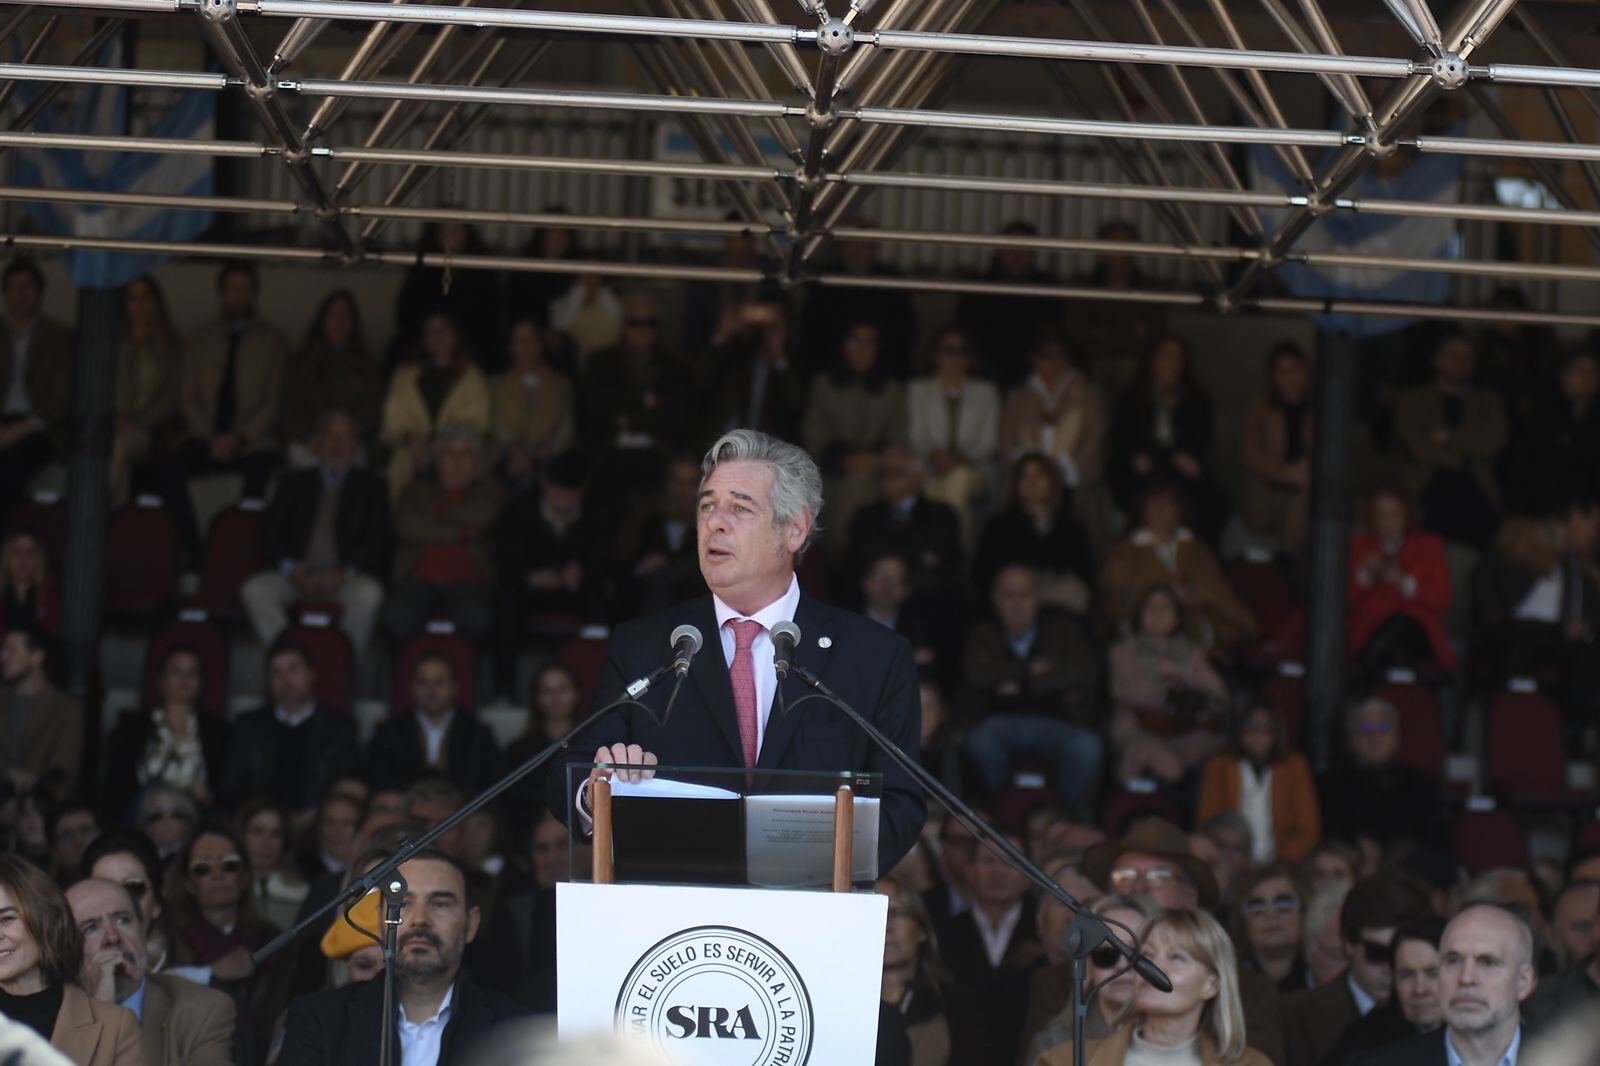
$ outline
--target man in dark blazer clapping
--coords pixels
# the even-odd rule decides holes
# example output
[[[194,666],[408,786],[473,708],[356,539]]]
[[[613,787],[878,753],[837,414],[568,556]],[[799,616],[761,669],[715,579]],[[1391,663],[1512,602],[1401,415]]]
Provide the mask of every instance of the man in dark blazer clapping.
[[[697,539],[700,568],[713,595],[617,627],[612,637],[596,705],[614,701],[632,679],[651,673],[671,655],[670,636],[679,625],[694,625],[705,640],[680,691],[669,722],[660,722],[669,685],[647,694],[648,712],[630,705],[601,720],[572,746],[583,754],[569,762],[883,773],[879,842],[879,871],[890,871],[913,845],[926,814],[925,800],[911,776],[893,764],[838,709],[817,703],[783,714],[809,691],[793,676],[780,685],[775,673],[772,627],[791,620],[802,632],[794,660],[813,672],[913,758],[918,754],[920,695],[911,649],[903,637],[861,616],[822,604],[801,593],[794,568],[813,539],[821,506],[821,477],[815,462],[800,448],[751,429],[725,433],[706,454],[698,500]],[[567,774],[550,774],[550,809],[564,813],[576,799],[581,820],[586,818],[587,782],[575,797],[566,794]]]

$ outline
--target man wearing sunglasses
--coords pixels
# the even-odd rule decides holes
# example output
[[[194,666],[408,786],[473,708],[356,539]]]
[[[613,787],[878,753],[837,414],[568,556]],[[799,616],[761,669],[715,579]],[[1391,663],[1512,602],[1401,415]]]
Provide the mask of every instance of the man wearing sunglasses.
[[[1444,1019],[1440,993],[1440,961],[1439,944],[1446,926],[1442,919],[1431,915],[1413,919],[1398,926],[1393,939],[1393,992],[1388,1003],[1375,1009],[1347,1029],[1332,1059],[1340,1063],[1352,1063],[1362,1055],[1402,1040],[1438,1029]]]
[[[1403,923],[1430,913],[1426,891],[1411,879],[1392,874],[1370,877],[1353,885],[1340,912],[1340,933],[1349,966],[1344,978],[1306,991],[1287,995],[1282,1002],[1282,1020],[1287,1066],[1319,1066],[1331,1061],[1347,1030],[1390,999],[1393,987],[1393,952],[1396,929]]]
[[[95,999],[129,1008],[139,1020],[146,1062],[166,1066],[232,1066],[236,1008],[228,995],[169,973],[150,973],[141,907],[124,885],[101,878],[89,878],[72,885],[65,894],[84,941],[83,986]]]

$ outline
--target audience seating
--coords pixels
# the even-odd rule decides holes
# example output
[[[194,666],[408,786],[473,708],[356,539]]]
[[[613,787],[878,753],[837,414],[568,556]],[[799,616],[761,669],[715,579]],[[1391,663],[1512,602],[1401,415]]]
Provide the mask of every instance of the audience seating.
[[[1283,721],[1288,745],[1292,748],[1301,748],[1303,744],[1305,708],[1305,684],[1302,667],[1297,663],[1283,665],[1278,672],[1262,683],[1257,694],[1259,699],[1277,709]]]
[[[1513,815],[1503,810],[1492,808],[1484,810],[1467,810],[1457,815],[1450,828],[1450,849],[1452,856],[1474,875],[1498,867],[1525,867],[1529,860],[1525,834]]]
[[[1565,742],[1560,710],[1553,700],[1542,692],[1499,692],[1489,702],[1485,734],[1484,791],[1509,804],[1537,806],[1578,806],[1592,799],[1590,791],[1568,788],[1566,780]]]
[[[608,645],[608,639],[587,639],[580,637],[566,642],[558,653],[559,661],[574,673],[580,688],[580,709],[592,706],[593,700],[603,673]]]
[[[171,608],[176,598],[180,568],[181,533],[176,519],[155,499],[141,497],[138,501],[115,512],[111,517],[107,533],[104,558],[104,583],[105,607],[108,612],[126,615],[144,615],[159,614]]]
[[[239,587],[253,574],[262,568],[262,536],[265,516],[259,500],[243,500],[220,512],[210,525],[200,576],[199,605],[214,617],[232,619],[244,617]]]
[[[1109,837],[1114,838],[1121,836],[1132,822],[1141,817],[1155,815],[1181,827],[1186,827],[1190,820],[1180,808],[1177,802],[1164,790],[1134,791],[1119,785],[1107,799],[1100,826]]]
[[[1379,685],[1372,694],[1392,704],[1398,713],[1401,735],[1398,761],[1431,775],[1442,782],[1445,750],[1438,698],[1431,687],[1417,682],[1392,680]]]

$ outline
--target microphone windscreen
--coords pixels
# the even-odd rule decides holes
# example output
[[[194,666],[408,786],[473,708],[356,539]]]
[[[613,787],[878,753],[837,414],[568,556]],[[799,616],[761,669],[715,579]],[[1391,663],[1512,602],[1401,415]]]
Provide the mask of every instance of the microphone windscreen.
[[[775,644],[780,635],[786,637],[795,646],[799,645],[801,638],[801,632],[798,626],[791,621],[781,621],[772,626],[771,636]]]
[[[700,632],[697,627],[687,624],[678,626],[671,632],[669,644],[675,650],[686,637],[691,641],[689,651],[690,655],[697,654],[704,643]]]

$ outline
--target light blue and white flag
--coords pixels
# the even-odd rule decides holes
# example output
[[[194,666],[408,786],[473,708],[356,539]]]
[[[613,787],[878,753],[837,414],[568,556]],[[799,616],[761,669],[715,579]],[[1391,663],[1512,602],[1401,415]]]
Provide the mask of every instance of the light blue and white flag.
[[[1333,251],[1377,255],[1446,259],[1461,257],[1459,225],[1454,219],[1363,214],[1358,211],[1334,211],[1316,222],[1295,244],[1295,251]],[[1294,296],[1321,299],[1349,299],[1443,305],[1451,296],[1451,277],[1437,272],[1410,271],[1384,267],[1344,267],[1285,262],[1278,272]],[[1436,202],[1458,202],[1463,167],[1459,157],[1441,154],[1418,155],[1389,182],[1380,177],[1377,166],[1371,166],[1343,196],[1358,198],[1388,198]],[[1314,316],[1321,330],[1360,338],[1382,335],[1404,328],[1416,320],[1401,317],[1322,314]],[[1304,192],[1270,150],[1257,147],[1251,150],[1251,182],[1257,190],[1300,194]],[[1269,232],[1281,223],[1289,209],[1259,209]]]
[[[214,193],[214,162],[209,156],[111,151],[88,152],[63,149],[27,149],[18,152],[14,171],[17,186],[86,191],[176,194],[203,197]],[[26,209],[47,233],[66,236],[178,242],[194,240],[212,225],[213,212],[149,207],[30,203]],[[31,127],[37,132],[103,135],[120,135],[126,132],[127,88],[97,85],[85,86],[68,118],[47,106]],[[78,249],[65,252],[64,260],[76,285],[88,288],[119,287],[148,272],[170,257],[158,254]],[[182,140],[211,140],[215,131],[215,93],[196,89],[180,96],[144,133],[149,137]],[[121,66],[121,41],[111,41],[100,56],[101,66]],[[38,94],[38,85],[25,83],[17,96],[26,102]]]

